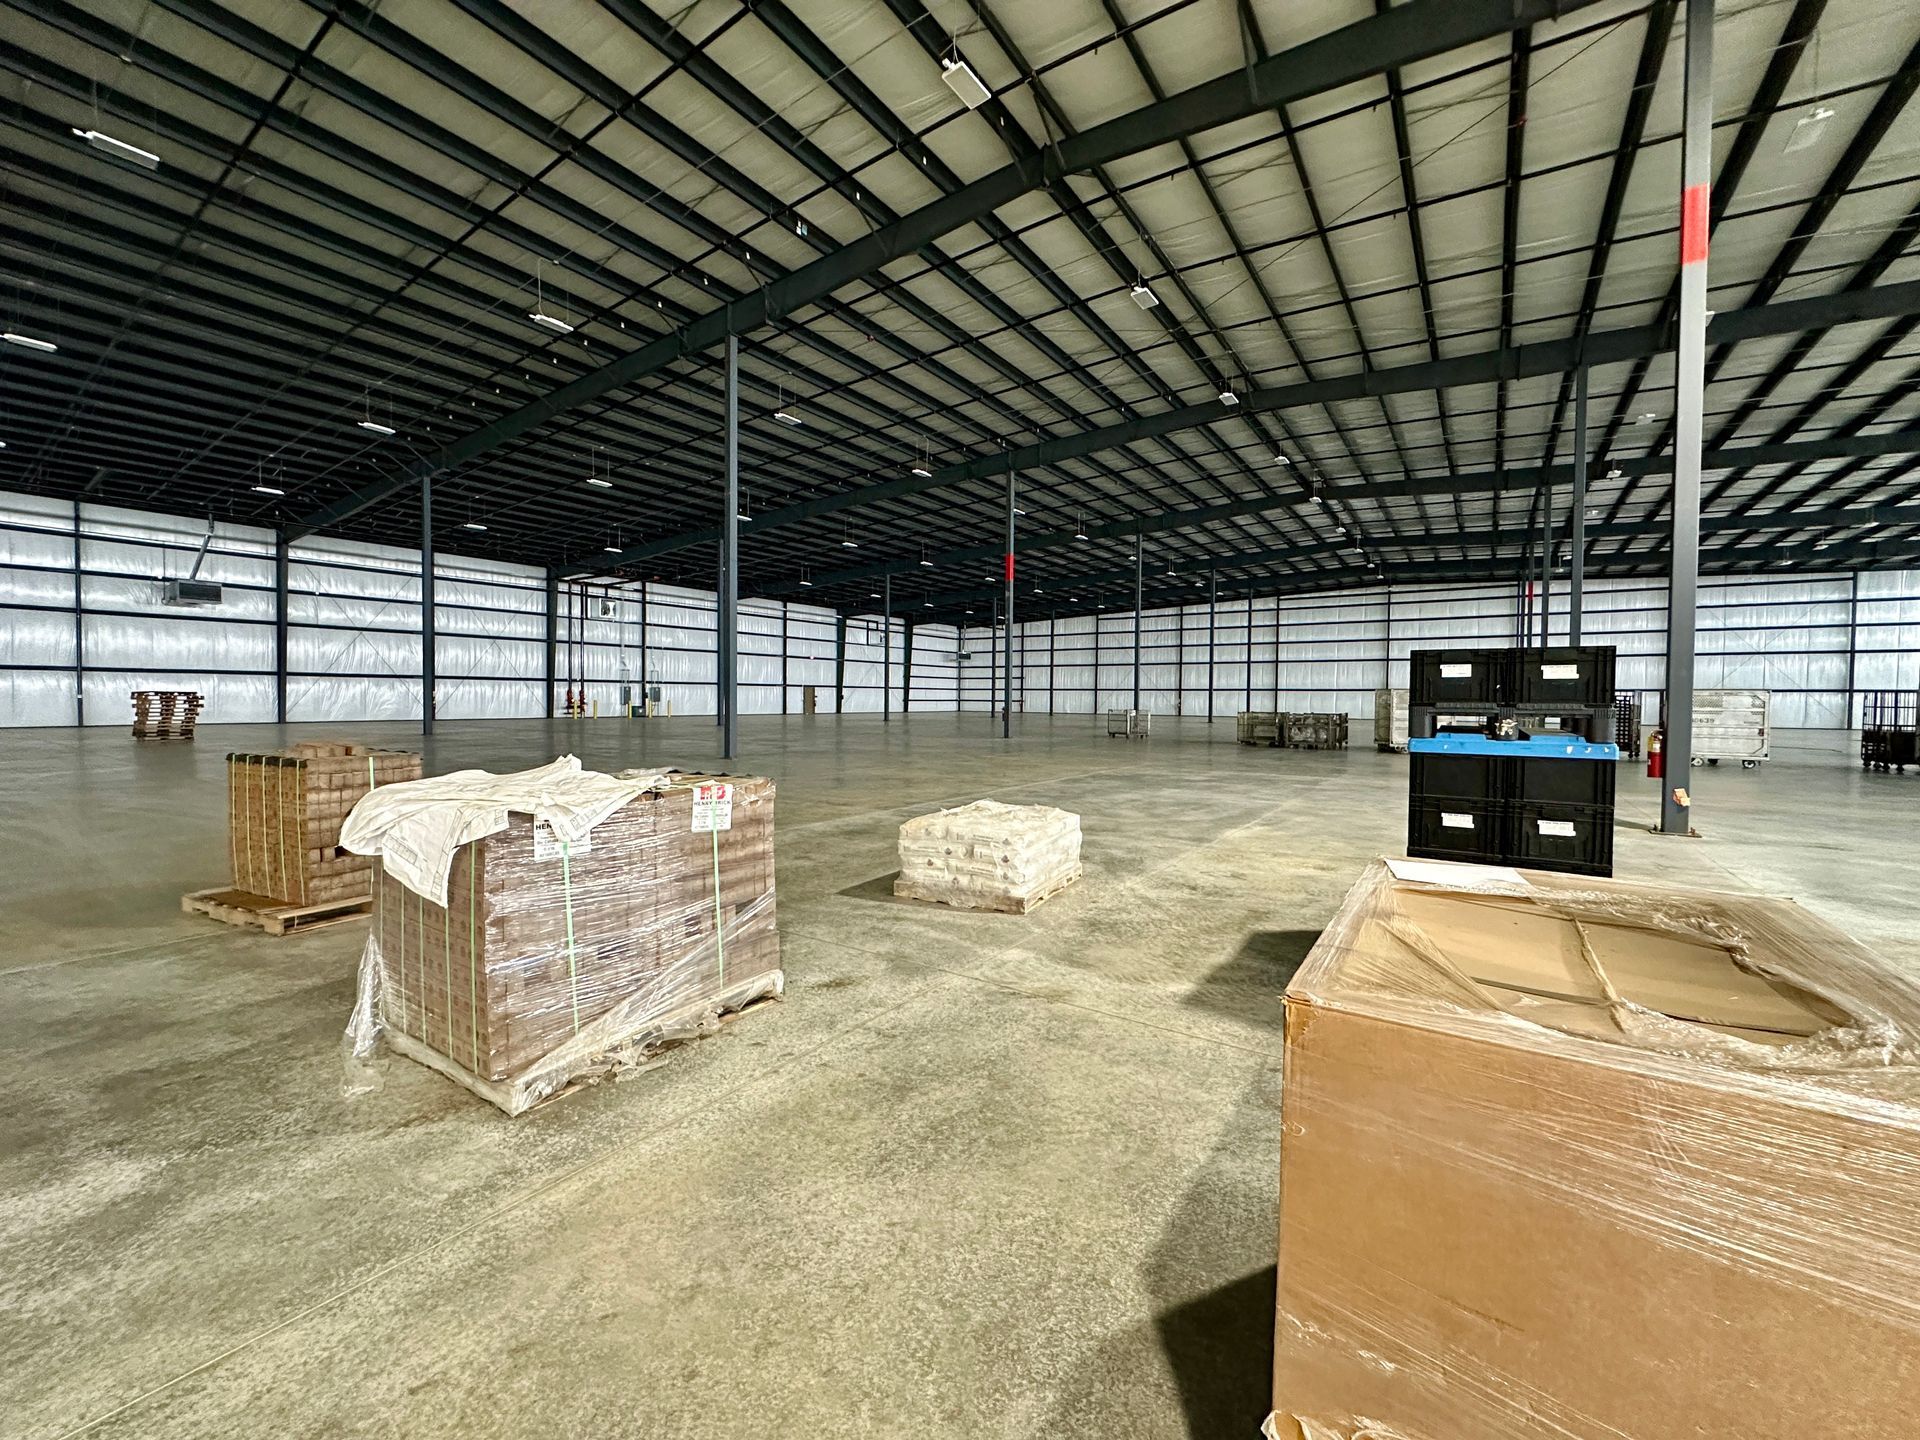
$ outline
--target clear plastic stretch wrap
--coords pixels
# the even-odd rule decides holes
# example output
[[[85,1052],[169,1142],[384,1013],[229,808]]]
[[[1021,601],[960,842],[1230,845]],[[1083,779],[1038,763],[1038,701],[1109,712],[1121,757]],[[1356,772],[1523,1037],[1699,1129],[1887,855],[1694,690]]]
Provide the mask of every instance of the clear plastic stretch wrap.
[[[1082,872],[1080,816],[1048,806],[1015,806],[989,799],[907,820],[900,828],[898,849],[900,869],[894,888],[895,896],[943,903],[959,908],[1025,913],[1080,877]]]
[[[721,1014],[783,990],[775,912],[774,783],[769,779],[671,773],[632,781],[645,787],[570,841],[524,810],[510,810],[504,828],[458,845],[445,876],[445,907],[403,884],[382,864],[376,868],[374,913],[349,1032],[349,1090],[370,1088],[379,1043],[442,1071],[510,1114],[518,1114],[579,1080],[630,1066],[664,1044],[710,1032]],[[730,816],[703,786],[730,785]]]
[[[1288,988],[1274,1411],[1264,1428],[1276,1440],[1662,1440],[1676,1435],[1771,1440],[1823,1435],[1879,1440],[1912,1435],[1920,1396],[1920,985],[1789,901],[1476,867],[1394,861],[1371,865]]]

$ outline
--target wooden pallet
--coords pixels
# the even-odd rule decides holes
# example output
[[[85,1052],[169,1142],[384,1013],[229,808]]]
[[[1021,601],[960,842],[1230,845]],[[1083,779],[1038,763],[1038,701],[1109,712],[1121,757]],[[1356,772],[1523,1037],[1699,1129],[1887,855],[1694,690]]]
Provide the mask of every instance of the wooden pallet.
[[[181,898],[182,912],[208,916],[227,924],[256,929],[277,937],[310,931],[364,917],[372,912],[372,896],[363,896],[319,904],[292,906],[234,889],[218,888],[184,894]]]
[[[1083,871],[1076,870],[1043,892],[1023,898],[1008,896],[980,897],[976,903],[965,903],[918,894],[900,878],[896,877],[894,891],[895,897],[945,905],[952,909],[1013,914],[1027,914],[1080,879]]]

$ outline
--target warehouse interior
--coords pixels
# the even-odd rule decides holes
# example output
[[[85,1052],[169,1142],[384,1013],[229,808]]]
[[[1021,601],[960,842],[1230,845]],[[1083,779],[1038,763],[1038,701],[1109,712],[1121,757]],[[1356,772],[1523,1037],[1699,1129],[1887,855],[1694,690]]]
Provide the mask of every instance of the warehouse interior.
[[[1328,1260],[1286,1219],[1300,1080],[1315,962],[1350,941],[1360,896],[1414,841],[1424,656],[1607,657],[1606,859],[1594,882],[1797,901],[1871,985],[1754,970],[1848,1022],[1845,1083],[1783,1107],[1880,1127],[1847,1144],[1740,1112],[1751,1144],[1779,1147],[1756,1239],[1682,1178],[1680,1154],[1740,1173],[1713,1133],[1665,1134],[1652,1202],[1593,1176],[1638,1173],[1602,1146],[1563,1187],[1582,1211],[1622,1216],[1605,1242],[1737,1254],[1726,1289],[1645,1290],[1616,1314],[1582,1291],[1612,1367],[1704,1434],[1788,1435],[1802,1403],[1848,1435],[1905,1433],[1920,1218],[1920,905],[1911,883],[1920,715],[1920,11],[1901,0],[554,0],[0,0],[0,788],[16,843],[0,886],[0,1028],[19,1085],[0,1130],[0,1436],[792,1434],[1269,1438],[1652,1435],[1450,1291],[1457,1334],[1395,1288],[1396,1221],[1359,1205]],[[719,819],[705,896],[717,966],[778,901],[776,978],[514,1107],[416,1052],[481,1019],[456,993],[460,861],[434,896],[345,842],[380,790],[369,755],[405,757],[408,776],[515,775],[566,757],[655,800],[686,777],[765,778],[766,849],[764,895],[725,921]],[[909,894],[909,829],[982,800],[1070,812],[1074,873],[1006,914]],[[335,764],[369,802],[332,822],[350,903],[237,914],[263,847],[243,781],[299,754],[298,786]],[[1744,1429],[1716,1428],[1764,1346],[1709,1399],[1622,1336],[1779,1280],[1739,1316],[1817,1359]],[[1712,748],[1701,706],[1734,692],[1767,704],[1754,758]],[[1382,1177],[1449,1143],[1427,1101],[1406,1098]],[[1340,716],[1337,743],[1245,743],[1255,717]],[[1293,1288],[1344,1263],[1366,1276],[1322,1328]],[[582,1027],[571,871],[561,950],[575,1041]],[[1373,1379],[1288,1361],[1319,1346],[1379,1363]],[[1792,1308],[1830,1290],[1847,1324]],[[1851,1188],[1807,1199],[1824,1167]]]

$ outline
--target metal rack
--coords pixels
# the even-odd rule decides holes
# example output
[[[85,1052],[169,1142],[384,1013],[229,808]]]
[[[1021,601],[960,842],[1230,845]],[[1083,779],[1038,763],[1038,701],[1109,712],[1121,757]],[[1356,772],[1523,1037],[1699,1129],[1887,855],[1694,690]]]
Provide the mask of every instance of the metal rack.
[[[1909,765],[1920,766],[1920,691],[1875,690],[1863,692],[1861,759],[1863,768],[1872,771],[1903,773]]]

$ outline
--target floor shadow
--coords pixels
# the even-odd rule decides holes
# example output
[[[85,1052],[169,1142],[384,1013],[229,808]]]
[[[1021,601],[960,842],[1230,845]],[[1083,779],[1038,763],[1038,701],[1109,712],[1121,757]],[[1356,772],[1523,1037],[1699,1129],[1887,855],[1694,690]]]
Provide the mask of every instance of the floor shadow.
[[[1316,930],[1251,931],[1235,954],[1206,974],[1188,991],[1182,1003],[1220,1014],[1279,1027],[1284,1018],[1283,998],[1286,987],[1321,934]]]
[[[894,894],[894,883],[900,872],[894,871],[841,889],[836,893],[847,898],[869,901],[879,901],[891,904],[902,903]]]
[[[1218,1437],[1255,1437],[1270,1410],[1277,1270],[1270,1265],[1158,1315],[1155,1321],[1160,1343],[1177,1382],[1191,1440],[1213,1440]]]

